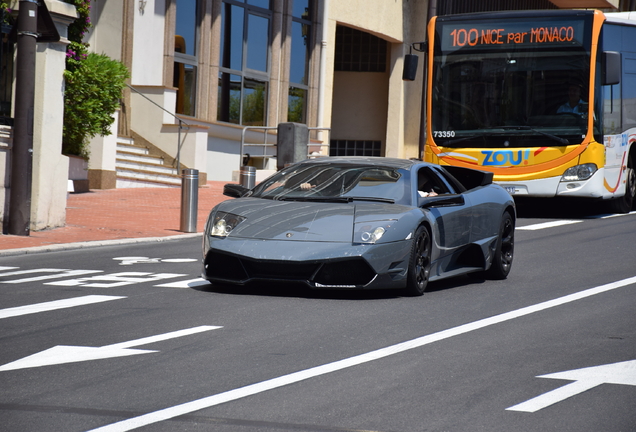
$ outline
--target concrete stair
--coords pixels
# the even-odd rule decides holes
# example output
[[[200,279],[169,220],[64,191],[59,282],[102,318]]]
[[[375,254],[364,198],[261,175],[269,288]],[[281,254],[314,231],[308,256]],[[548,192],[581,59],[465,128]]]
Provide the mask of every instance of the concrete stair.
[[[182,182],[177,169],[164,164],[164,158],[157,156],[151,155],[148,148],[135,145],[132,139],[123,138],[119,137],[117,142],[116,159],[117,188],[158,187],[180,187]]]

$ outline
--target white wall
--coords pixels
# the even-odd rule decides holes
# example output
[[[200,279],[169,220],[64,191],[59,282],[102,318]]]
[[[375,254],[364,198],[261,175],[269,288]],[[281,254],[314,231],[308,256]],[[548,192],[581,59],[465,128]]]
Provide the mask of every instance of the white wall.
[[[131,76],[132,85],[161,86],[163,82],[164,43],[165,23],[165,19],[163,11],[165,11],[165,0],[147,0],[143,14],[140,13],[136,6],[135,11],[133,47],[133,56]],[[154,13],[158,11],[162,13]]]

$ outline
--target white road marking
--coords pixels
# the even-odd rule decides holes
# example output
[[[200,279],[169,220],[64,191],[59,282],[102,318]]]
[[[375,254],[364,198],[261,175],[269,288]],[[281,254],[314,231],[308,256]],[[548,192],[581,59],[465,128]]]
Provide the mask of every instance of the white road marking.
[[[518,230],[537,230],[556,227],[566,225],[578,223],[583,222],[583,220],[557,220],[559,221],[554,221],[524,226],[519,226],[515,228]]]
[[[199,261],[198,259],[194,258],[175,258],[173,259],[162,259],[161,262],[164,263],[184,263],[195,262]]]
[[[101,270],[80,270],[58,269],[44,268],[42,269],[35,269],[14,271],[0,274],[0,277],[14,276],[37,273],[53,273],[55,274],[18,279],[8,280],[10,281],[1,280],[0,283],[13,284],[24,283],[68,277],[104,272]]]
[[[54,347],[4,365],[0,367],[0,371],[6,371],[62,364],[142,354],[158,352],[155,350],[148,350],[130,349],[131,347],[149,344],[161,341],[190,335],[206,331],[222,328],[218,326],[200,326],[192,328],[167,333],[100,347],[69,346],[59,345]]]
[[[636,386],[636,360],[622,362],[585,368],[539,376],[539,378],[547,378],[569,380],[575,381],[574,382],[551,391],[517,405],[507,408],[507,410],[515,411],[528,412],[532,413],[605,383],[628,385]]]
[[[20,267],[14,267],[0,266],[0,271],[8,270],[12,269],[16,269]]]
[[[122,296],[90,295],[86,296],[47,302],[17,307],[8,308],[0,310],[0,319],[36,313],[61,309],[85,305],[103,302],[113,300],[127,298]]]
[[[137,283],[152,282],[159,280],[179,277],[188,275],[182,274],[164,273],[132,272],[122,272],[95,276],[88,278],[81,278],[47,283],[44,285],[65,286],[78,286],[102,288],[107,288],[118,287]]]
[[[636,211],[628,213],[614,214],[609,214],[594,216],[585,217],[584,219],[580,220],[560,220],[541,223],[531,225],[521,226],[516,227],[516,229],[521,230],[539,230],[578,223],[579,223],[589,219],[606,219],[624,216],[629,215],[636,215]]]
[[[439,341],[548,309],[636,283],[636,277],[625,279],[516,310],[462,325],[408,341],[352,357],[286,375],[196,400],[139,416],[94,429],[88,432],[125,432],[210,407],[309,379],[318,376],[341,370],[417,348]]]
[[[193,279],[181,281],[169,283],[157,285],[154,286],[156,287],[179,288],[190,288],[210,284],[207,280],[200,278]]]

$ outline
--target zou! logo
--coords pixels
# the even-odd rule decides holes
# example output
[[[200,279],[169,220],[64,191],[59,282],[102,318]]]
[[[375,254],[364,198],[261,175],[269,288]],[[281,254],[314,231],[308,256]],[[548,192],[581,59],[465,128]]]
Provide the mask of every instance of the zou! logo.
[[[501,166],[516,165],[527,164],[530,156],[530,149],[520,150],[515,151],[511,150],[497,150],[499,151],[484,150],[481,152],[485,157],[482,164],[484,166]]]

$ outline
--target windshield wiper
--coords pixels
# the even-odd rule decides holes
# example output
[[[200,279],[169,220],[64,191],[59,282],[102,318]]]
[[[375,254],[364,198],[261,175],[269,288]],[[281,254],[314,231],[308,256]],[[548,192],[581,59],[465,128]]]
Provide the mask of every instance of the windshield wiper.
[[[276,200],[285,201],[304,201],[327,202],[337,202],[346,203],[351,201],[346,197],[330,197],[308,196],[283,196],[275,198]]]
[[[464,137],[447,140],[442,142],[442,146],[448,146],[452,144],[454,144],[467,140],[475,138],[481,138],[485,140],[485,136],[483,135],[475,136],[477,135],[473,135],[471,136],[466,136]]]
[[[347,203],[355,201],[364,201],[381,202],[393,204],[395,200],[387,198],[375,197],[344,196],[336,197],[323,197],[315,196],[299,197],[294,197],[284,196],[276,199],[282,201],[301,201],[324,202]]]
[[[346,198],[350,201],[348,202],[355,201],[364,201],[381,202],[393,204],[395,203],[395,199],[376,197],[370,197],[354,196],[350,196],[348,197],[344,197],[342,198]]]
[[[534,132],[538,134],[543,135],[552,139],[562,144],[570,144],[569,140],[565,138],[560,137],[538,130],[533,128],[529,126],[498,126],[493,129],[514,130],[526,130]]]

